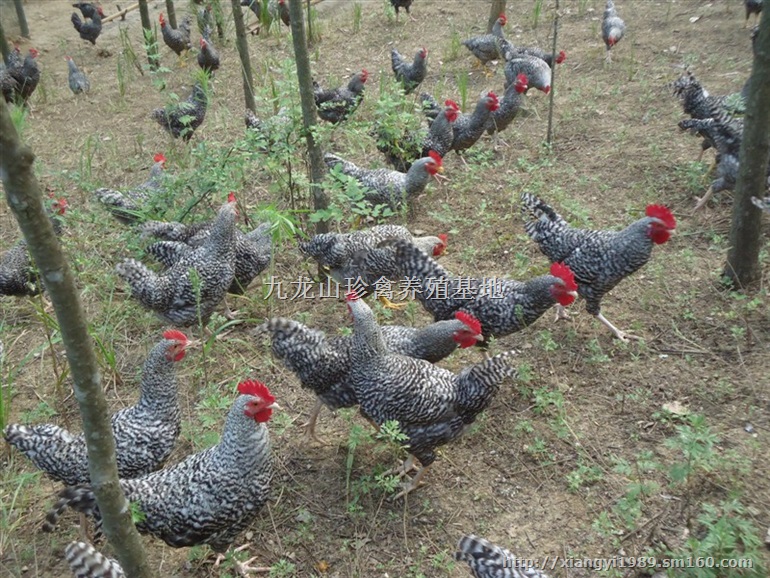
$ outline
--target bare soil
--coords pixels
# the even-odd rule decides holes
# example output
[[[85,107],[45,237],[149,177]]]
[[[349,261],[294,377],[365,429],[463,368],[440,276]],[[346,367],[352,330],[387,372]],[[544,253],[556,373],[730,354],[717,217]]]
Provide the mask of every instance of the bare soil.
[[[517,198],[523,189],[541,195],[576,225],[618,229],[639,217],[647,203],[665,203],[677,213],[677,236],[656,250],[648,266],[618,286],[604,301],[604,314],[617,325],[645,338],[640,342],[620,344],[577,303],[568,322],[555,323],[549,313],[528,330],[496,341],[492,351],[519,350],[519,379],[504,386],[491,407],[465,437],[443,448],[423,487],[405,502],[391,502],[383,489],[365,486],[376,468],[390,467],[399,456],[365,440],[348,468],[350,428],[367,429],[355,412],[321,413],[319,432],[325,445],[305,444],[301,427],[315,401],[248,331],[269,315],[293,316],[331,333],[348,324],[345,307],[336,301],[264,301],[258,283],[235,305],[248,320],[203,354],[191,352],[182,368],[182,402],[186,425],[172,463],[214,441],[238,379],[253,375],[271,386],[285,410],[271,425],[277,469],[272,498],[244,539],[261,566],[273,566],[273,576],[386,577],[462,577],[468,570],[449,563],[460,535],[473,532],[506,546],[519,556],[631,557],[684,542],[703,503],[718,503],[737,490],[760,537],[770,525],[768,378],[770,323],[767,286],[770,257],[763,251],[764,279],[748,295],[728,293],[718,283],[727,247],[731,201],[724,193],[699,214],[691,215],[695,197],[706,191],[711,151],[697,164],[700,141],[676,129],[683,112],[667,87],[688,63],[714,95],[740,90],[751,66],[750,42],[740,3],[690,0],[618,2],[629,30],[606,66],[600,32],[603,1],[564,2],[558,41],[569,57],[556,71],[553,152],[544,148],[549,98],[531,90],[526,113],[497,142],[485,136],[462,163],[454,154],[446,158],[447,185],[430,188],[406,223],[413,229],[450,233],[450,249],[442,262],[452,272],[477,276],[507,275],[520,280],[544,272],[548,264],[524,234]],[[138,253],[135,235],[114,222],[90,195],[95,186],[125,187],[143,182],[153,152],[167,152],[170,173],[192,170],[186,147],[206,145],[217,151],[243,135],[243,100],[238,57],[232,40],[220,48],[223,60],[206,120],[189,145],[172,141],[149,117],[150,110],[168,102],[149,73],[129,72],[124,96],[118,88],[119,28],[124,26],[143,64],[138,10],[106,26],[95,47],[80,40],[69,21],[69,0],[31,0],[25,3],[33,39],[20,45],[39,49],[43,75],[23,135],[37,155],[37,173],[45,188],[67,197],[71,207],[64,243],[76,272],[94,335],[117,360],[104,366],[106,393],[114,410],[134,402],[138,368],[163,326],[129,298],[112,271],[118,259]],[[332,83],[363,67],[372,72],[366,98],[350,127],[340,126],[329,148],[366,166],[384,166],[362,123],[373,120],[380,81],[390,81],[390,47],[411,55],[421,45],[429,49],[429,75],[422,88],[441,98],[459,98],[459,76],[470,70],[466,110],[483,90],[502,91],[502,66],[485,78],[464,48],[452,59],[450,33],[462,39],[479,33],[487,22],[488,1],[416,0],[411,11],[417,21],[387,19],[384,0],[362,1],[361,30],[354,30],[353,2],[325,2],[318,7],[322,38],[312,50],[313,75]],[[58,336],[30,300],[0,300],[0,336],[7,352],[2,374],[9,422],[54,422],[78,431],[78,417]],[[0,479],[0,571],[9,577],[67,576],[62,550],[78,533],[75,517],[66,518],[54,535],[38,531],[58,488],[14,451],[5,451]],[[684,412],[703,415],[719,440],[714,449],[722,467],[674,488],[663,471],[636,468],[640,455],[667,466],[683,460],[682,454],[664,444],[681,421],[659,418],[666,404],[680,404]],[[287,30],[249,38],[262,112],[268,117],[273,106],[262,98],[293,48]],[[228,570],[213,568],[207,548],[175,550],[147,537],[147,550],[162,577],[227,576]],[[524,0],[511,5],[506,33],[517,44],[551,47],[551,2],[533,29],[535,1]],[[250,211],[270,202],[286,210],[290,201],[271,192],[271,173],[259,163],[245,169],[239,198]],[[191,54],[184,65],[161,43],[167,89],[186,98],[196,66]],[[277,248],[272,274],[289,282],[315,268],[300,258],[293,240]],[[656,482],[630,526],[623,525],[621,501],[631,483]],[[64,54],[70,54],[91,78],[91,93],[78,99],[69,92]],[[19,237],[9,208],[0,204],[0,251]],[[381,323],[424,324],[429,319],[418,307],[380,317]],[[441,365],[456,370],[480,359],[478,351],[461,351]],[[555,569],[553,576],[576,578],[596,574],[588,569]],[[648,576],[650,571],[625,569],[610,576]],[[210,215],[218,200],[199,206],[199,217]],[[275,569],[282,560],[295,566],[294,574]],[[153,20],[166,3],[151,2]],[[177,0],[179,15],[189,7]]]

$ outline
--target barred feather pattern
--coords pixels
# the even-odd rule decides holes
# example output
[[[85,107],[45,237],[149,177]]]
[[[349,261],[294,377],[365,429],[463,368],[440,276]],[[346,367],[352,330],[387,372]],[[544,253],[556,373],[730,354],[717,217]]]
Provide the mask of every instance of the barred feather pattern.
[[[524,567],[521,563],[509,550],[501,548],[482,538],[472,535],[466,535],[460,539],[455,556],[455,560],[467,563],[474,578],[549,578],[546,574],[533,567]]]
[[[586,301],[586,310],[593,315],[599,315],[603,296],[625,278],[638,270],[647,263],[651,255],[653,243],[647,233],[654,219],[647,217],[638,220],[620,231],[604,231],[573,228],[553,209],[537,197],[525,192],[522,196],[522,214],[535,218],[525,223],[525,231],[551,262],[560,262],[568,265],[573,272],[578,286],[578,292]]]
[[[93,194],[117,220],[124,224],[130,225],[138,222],[142,217],[142,212],[147,209],[153,200],[161,191],[164,174],[164,161],[154,162],[150,170],[149,177],[145,182],[133,189],[121,191],[105,188],[96,189]]]
[[[390,420],[398,421],[400,429],[408,438],[404,443],[410,453],[424,466],[429,466],[436,458],[435,449],[457,438],[468,424],[473,423],[480,412],[487,408],[505,377],[514,373],[510,365],[513,352],[503,353],[474,366],[466,368],[456,375],[427,361],[389,353],[382,333],[369,306],[361,298],[347,302],[354,319],[354,331],[351,361],[350,379],[363,414],[379,426]]]
[[[34,296],[43,291],[44,287],[28,251],[27,242],[21,239],[0,257],[0,296]],[[57,215],[52,215],[49,209],[46,209],[52,226],[57,236],[62,234],[63,226],[63,220]]]
[[[313,81],[314,97],[318,112],[318,116],[323,120],[336,124],[345,120],[357,109],[364,95],[365,80],[366,76],[362,72],[358,72],[352,77],[347,86],[329,90],[323,89],[317,82]]]
[[[474,145],[483,134],[486,126],[491,116],[490,105],[492,101],[491,97],[487,94],[480,98],[472,114],[470,115],[459,113],[457,118],[453,125],[453,135],[452,150],[459,152],[467,149]]]
[[[177,341],[164,339],[154,346],[143,365],[139,399],[134,406],[119,410],[110,418],[116,445],[116,456],[119,475],[124,478],[132,478],[152,472],[162,465],[173,450],[181,429],[181,413],[178,404],[176,370],[175,362],[167,358],[169,347],[176,345]],[[24,454],[40,469],[54,480],[71,486],[88,483],[90,479],[85,438],[83,434],[75,435],[53,424],[26,426],[18,424],[9,424],[4,431],[5,441]]]
[[[424,140],[421,156],[426,157],[431,149],[443,157],[451,150],[454,140],[454,121],[450,121],[449,118],[451,107],[445,107],[436,117],[430,125],[428,134]]]
[[[223,299],[235,276],[235,202],[222,206],[204,244],[187,253],[170,268],[159,274],[134,259],[127,259],[116,266],[116,273],[130,285],[132,295],[145,307],[153,311],[166,322],[182,327],[198,324],[199,318],[205,325],[215,308]]]
[[[461,43],[470,50],[473,55],[485,64],[500,57],[498,46],[498,39],[504,39],[503,26],[503,22],[499,17],[493,27],[491,34],[486,34],[470,38]]]
[[[392,70],[397,81],[403,85],[405,94],[409,94],[415,90],[424,80],[427,72],[427,65],[425,53],[421,50],[417,51],[411,64],[401,55],[397,49],[391,48],[391,58]]]
[[[90,544],[82,542],[71,542],[65,549],[65,557],[75,578],[124,578],[125,575],[121,566],[115,559],[108,558],[98,551]]]
[[[503,131],[511,124],[518,114],[522,107],[526,99],[525,93],[517,92],[515,82],[506,87],[504,95],[500,101],[500,105],[498,109],[492,112],[485,128],[489,135]]]
[[[208,544],[215,552],[224,552],[253,521],[268,498],[272,473],[268,428],[244,414],[247,404],[259,399],[249,395],[241,395],[234,402],[226,419],[220,443],[202,452],[194,454],[175,465],[134,479],[121,479],[120,484],[128,500],[135,504],[145,516],[135,524],[140,533],[153,535],[174,548]],[[69,508],[95,518],[100,525],[100,513],[91,487],[67,487],[59,493],[59,500],[46,516],[45,531],[52,531],[64,511]]]
[[[68,83],[71,91],[75,94],[87,93],[90,89],[90,83],[85,73],[80,70],[72,59],[68,57],[67,61],[68,65]]]
[[[553,286],[563,285],[563,281],[551,275],[543,275],[524,282],[506,279],[498,279],[494,292],[482,291],[484,285],[481,279],[470,277],[456,277],[451,275],[426,254],[417,248],[401,241],[391,243],[396,251],[396,259],[402,277],[419,280],[421,291],[415,291],[415,297],[436,320],[449,319],[458,311],[470,313],[480,321],[485,339],[491,336],[501,337],[521,330],[533,323],[557,302],[552,292]]]
[[[364,188],[364,198],[373,205],[382,204],[389,205],[392,209],[397,210],[424,192],[431,176],[425,167],[434,160],[428,157],[419,159],[412,164],[409,170],[405,173],[383,168],[377,169],[367,169],[359,167],[355,164],[330,153],[326,153],[323,158],[327,166],[332,169],[338,166],[342,173],[356,179]]]
[[[177,29],[172,28],[169,22],[164,22],[161,26],[162,36],[165,44],[174,52],[179,56],[185,51],[191,49],[190,32],[191,34],[191,18],[188,14],[179,25]]]
[[[622,39],[624,35],[626,27],[625,23],[618,15],[613,0],[607,0],[602,22],[602,38],[609,52],[612,46]]]
[[[525,55],[540,59],[546,62],[549,67],[553,68],[555,58],[553,53],[549,53],[537,47],[532,47],[516,46],[506,39],[500,39],[498,42],[498,48],[504,60],[507,61]]]
[[[73,12],[71,16],[71,21],[74,27],[79,34],[80,38],[89,42],[95,45],[95,43],[102,31],[102,20],[98,12],[94,12],[90,18],[84,21],[77,13]]]
[[[763,199],[756,197],[752,197],[752,203],[757,207],[766,212],[770,212],[770,196],[768,196]]]
[[[528,86],[546,92],[550,91],[552,71],[548,64],[540,58],[525,54],[516,53],[513,58],[507,60],[504,68],[505,80],[505,87],[506,91],[515,84],[517,76],[522,73],[526,75],[528,80]]]
[[[208,99],[206,93],[200,83],[196,82],[190,95],[186,100],[170,106],[153,110],[150,116],[174,138],[182,137],[184,141],[189,141],[198,127],[203,123],[207,111]]]
[[[680,129],[687,130],[704,138],[708,145],[716,150],[718,154],[725,154],[735,156],[739,156],[743,130],[743,122],[739,119],[727,120],[723,114],[716,118],[692,119],[685,119],[677,123]]]

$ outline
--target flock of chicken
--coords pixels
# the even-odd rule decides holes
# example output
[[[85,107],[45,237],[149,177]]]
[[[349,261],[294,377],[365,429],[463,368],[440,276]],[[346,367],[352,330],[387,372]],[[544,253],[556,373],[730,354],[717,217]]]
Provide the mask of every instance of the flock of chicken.
[[[352,335],[332,337],[288,318],[270,318],[253,333],[268,337],[273,354],[318,398],[307,425],[307,435],[313,438],[320,409],[357,406],[375,428],[397,420],[409,457],[394,472],[406,480],[396,499],[417,490],[439,447],[455,440],[489,405],[506,377],[512,375],[513,350],[491,357],[456,374],[434,365],[459,348],[488,345],[489,340],[522,331],[555,305],[560,318],[579,294],[586,300],[586,310],[623,341],[634,337],[615,327],[601,312],[602,296],[647,263],[654,245],[666,243],[677,226],[671,211],[662,205],[648,205],[644,216],[619,232],[575,229],[543,200],[526,192],[520,196],[526,232],[551,263],[549,274],[524,281],[452,275],[436,262],[448,244],[446,235],[415,237],[403,226],[383,225],[355,232],[318,234],[298,247],[341,284],[359,281],[344,297],[352,319]],[[178,329],[167,330],[144,362],[138,403],[111,416],[122,489],[143,514],[136,527],[176,548],[206,543],[221,556],[255,518],[268,496],[272,472],[267,424],[277,403],[266,385],[250,379],[240,383],[218,445],[162,469],[180,434],[181,414],[177,398],[176,367],[194,343]],[[119,263],[115,269],[140,304],[176,328],[204,326],[222,302],[229,317],[226,294],[242,294],[272,259],[271,225],[265,222],[246,234],[237,227],[237,201],[232,192],[213,220],[192,225],[146,220],[145,215],[164,185],[165,156],[157,154],[147,182],[129,191],[98,189],[93,194],[122,223],[136,228],[143,238],[157,239],[145,251],[164,268],[160,273],[131,258]],[[429,127],[424,134],[389,135],[380,125],[373,128],[378,147],[395,169],[366,170],[333,154],[325,154],[326,165],[361,182],[369,202],[399,208],[408,205],[443,169],[442,158],[453,149],[458,154],[474,145],[484,133],[501,132],[515,119],[528,88],[551,91],[551,68],[566,56],[514,45],[503,36],[506,16],[501,13],[492,32],[463,42],[482,65],[501,58],[506,64],[503,98],[490,91],[481,97],[472,114],[464,115],[452,99],[441,105],[428,95],[420,95]],[[84,438],[54,425],[10,425],[4,431],[5,439],[53,479],[67,485],[47,517],[46,529],[52,530],[67,507],[99,519],[99,510],[90,486]],[[710,97],[689,71],[673,85],[691,119],[679,124],[705,138],[703,148],[715,147],[721,182],[733,180],[742,124],[727,108],[727,99]],[[426,327],[379,326],[364,298],[373,294],[392,307],[380,285],[407,279],[410,293],[435,320]],[[456,559],[466,561],[477,578],[546,576],[534,568],[516,569],[513,554],[474,536],[461,539]],[[328,91],[315,84],[315,98],[321,120],[343,123],[362,102],[368,71],[356,72],[347,86]],[[0,259],[0,295],[34,295],[42,290],[22,240]],[[205,89],[197,83],[189,100],[173,110],[157,109],[152,116],[175,137],[189,138],[204,119],[207,100]],[[34,48],[22,63],[18,49],[0,77],[5,100],[26,102],[39,79]],[[88,544],[74,541],[65,551],[75,575],[83,578],[122,577],[118,563],[105,558]],[[407,94],[417,89],[426,76],[428,50],[420,48],[411,63],[392,50],[392,72]],[[95,43],[101,29],[102,8],[78,1],[85,22],[74,12],[72,20],[81,37]],[[212,74],[220,64],[209,35],[213,25],[205,6],[199,14],[202,31],[198,64]],[[191,48],[189,17],[173,30],[161,13],[159,20],[165,43],[180,55]],[[623,35],[626,26],[608,0],[601,29],[608,55]],[[58,234],[67,201],[52,198],[47,209]],[[68,57],[72,92],[88,91],[88,81]],[[268,124],[247,113],[247,128],[266,132]],[[390,0],[410,15],[411,0]],[[258,14],[261,9],[255,0],[241,0]],[[243,574],[251,570],[247,563],[235,563]]]

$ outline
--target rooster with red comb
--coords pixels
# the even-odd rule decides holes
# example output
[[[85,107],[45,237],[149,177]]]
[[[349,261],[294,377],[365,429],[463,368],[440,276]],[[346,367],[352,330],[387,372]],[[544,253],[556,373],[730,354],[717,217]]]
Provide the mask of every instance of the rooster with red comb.
[[[239,396],[235,400],[226,418],[220,442],[207,450],[191,455],[173,466],[132,479],[120,479],[120,485],[126,497],[143,514],[136,524],[138,532],[152,535],[177,548],[207,544],[218,554],[216,565],[242,532],[252,523],[267,500],[272,476],[272,464],[269,434],[266,425],[274,409],[280,409],[269,389],[257,380],[245,380],[238,385]],[[63,489],[55,506],[47,515],[43,530],[52,531],[63,511],[68,507],[95,518],[101,523],[100,514],[93,491],[88,485]],[[249,566],[250,561],[234,563],[242,575],[256,570]]]
[[[462,44],[468,48],[478,60],[477,65],[485,66],[489,62],[500,58],[500,53],[498,48],[500,40],[504,40],[503,28],[507,22],[505,14],[501,13],[495,22],[491,33],[478,36],[465,40]]]
[[[662,205],[649,205],[646,209],[645,216],[620,231],[604,231],[573,228],[551,207],[534,195],[524,192],[521,196],[523,204],[521,212],[531,219],[525,225],[526,232],[552,262],[561,262],[570,267],[578,284],[578,292],[586,301],[586,310],[609,328],[616,337],[623,341],[638,338],[618,329],[601,314],[601,301],[604,295],[624,279],[644,266],[650,258],[653,246],[666,243],[676,229],[676,221],[670,210]]]

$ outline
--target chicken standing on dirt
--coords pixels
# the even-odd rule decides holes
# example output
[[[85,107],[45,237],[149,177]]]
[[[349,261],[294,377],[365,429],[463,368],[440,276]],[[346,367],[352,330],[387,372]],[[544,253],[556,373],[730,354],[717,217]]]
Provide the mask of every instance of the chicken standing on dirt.
[[[200,83],[196,82],[190,95],[187,100],[164,108],[156,109],[151,113],[154,120],[175,138],[182,137],[186,142],[191,139],[195,131],[204,121],[208,103],[208,97]]]
[[[602,38],[606,47],[606,62],[611,63],[611,50],[623,37],[626,27],[625,23],[618,15],[613,0],[607,0],[602,22]]]
[[[68,65],[68,81],[71,91],[76,95],[86,93],[90,90],[90,84],[84,72],[80,71],[73,59],[69,56],[65,56],[65,59]]]
[[[427,361],[393,354],[388,351],[382,332],[370,307],[353,292],[347,295],[348,307],[354,319],[354,332],[352,342],[350,378],[362,415],[379,427],[387,421],[396,420],[399,425],[400,432],[406,436],[404,444],[410,455],[398,472],[404,477],[415,465],[415,458],[421,465],[415,476],[394,499],[405,496],[419,486],[421,478],[436,458],[435,449],[457,438],[469,424],[473,423],[480,412],[487,408],[497,391],[502,380],[514,371],[509,365],[513,352],[500,354],[477,365],[466,368],[456,375]]]
[[[111,424],[115,441],[118,472],[122,478],[134,478],[152,472],[161,466],[172,452],[181,429],[181,413],[177,398],[176,363],[184,358],[189,342],[184,334],[174,329],[163,333],[163,339],[150,352],[143,366],[139,399],[134,406],[122,409],[111,416]],[[29,426],[10,424],[3,431],[6,442],[24,454],[51,478],[70,486],[90,483],[85,434],[74,435],[61,427],[51,424]]]
[[[455,151],[458,155],[475,144],[483,134],[492,113],[499,109],[499,102],[497,97],[494,92],[490,92],[480,98],[472,114],[469,115],[460,113],[452,126],[453,130],[453,139],[451,149]]]
[[[21,62],[12,57],[7,67],[0,74],[0,85],[6,102],[20,102],[26,106],[29,99],[39,84],[41,73],[36,60],[40,53],[34,48],[30,48],[26,57]],[[16,54],[15,50],[12,54]]]
[[[153,535],[175,548],[207,544],[219,554],[217,563],[224,558],[223,554],[253,521],[268,498],[272,474],[272,465],[269,434],[265,425],[277,404],[265,384],[248,379],[238,385],[239,393],[227,416],[219,444],[189,457],[173,466],[133,479],[120,479],[120,485],[127,498],[144,515],[135,521],[138,532]],[[64,510],[68,507],[101,520],[93,490],[87,486],[63,489],[56,505],[48,514],[44,530],[52,531]],[[241,563],[236,561],[239,571],[244,574],[253,569],[248,567],[249,562]]]
[[[504,85],[506,89],[516,82],[520,74],[524,74],[527,78],[527,82],[528,88],[535,88],[547,94],[551,91],[552,68],[541,58],[521,53],[514,53],[514,55],[507,59],[504,69],[505,79]]]
[[[523,203],[522,212],[527,218],[535,217],[525,224],[526,232],[550,261],[565,263],[573,271],[578,284],[578,292],[586,301],[586,310],[607,326],[618,339],[625,341],[634,337],[618,329],[601,314],[601,299],[621,281],[644,266],[650,258],[653,245],[667,242],[675,230],[676,222],[671,210],[661,205],[649,205],[646,209],[646,215],[621,231],[602,231],[573,228],[547,204],[534,195],[524,192],[521,197]]]
[[[394,242],[387,241],[382,245],[391,245],[396,251],[395,261],[399,267],[401,276],[411,281],[415,297],[436,321],[450,319],[459,311],[469,313],[478,319],[482,326],[484,338],[505,336],[521,330],[533,323],[555,304],[565,306],[571,304],[577,296],[574,276],[567,266],[555,263],[551,268],[550,274],[537,277],[524,282],[495,278],[456,277],[451,275],[430,257],[412,245],[399,240]]]
[[[352,336],[339,336],[329,339],[320,331],[312,329],[298,322],[284,318],[273,318],[255,330],[255,334],[266,333],[270,336],[273,354],[299,379],[302,387],[312,390],[319,397],[306,425],[306,437],[319,441],[315,433],[316,422],[322,406],[326,406],[333,411],[340,408],[356,406],[357,399],[349,378],[351,358]],[[401,326],[382,326],[383,339],[387,348],[391,353],[420,359],[435,363],[450,355],[458,348],[465,348],[475,345],[480,338],[481,326],[470,314],[458,313],[456,319],[438,322],[421,328]]]
[[[91,16],[85,16],[86,12],[80,7],[86,20],[84,22],[76,12],[72,12],[71,21],[74,27],[79,34],[80,38],[89,42],[94,45],[102,30],[102,19],[104,15],[101,7],[97,7],[95,12],[88,10]]]
[[[409,94],[417,88],[425,78],[427,71],[427,50],[423,47],[416,52],[413,62],[409,63],[395,48],[391,49],[391,59],[392,69],[396,79],[403,87],[405,94]]]
[[[484,539],[473,535],[466,535],[459,541],[455,555],[455,560],[467,563],[474,578],[549,578],[533,566],[525,565],[524,561],[519,559],[508,550],[495,545]]]
[[[187,15],[175,30],[170,24],[166,21],[162,11],[159,15],[159,21],[164,42],[177,56],[181,57],[182,53],[192,48],[190,37],[191,18]]]
[[[219,69],[220,63],[220,58],[218,52],[211,42],[210,38],[201,38],[199,44],[200,46],[200,50],[197,57],[197,61],[201,69],[210,74]]]
[[[417,21],[411,14],[410,10],[413,0],[390,0],[390,5],[394,8],[396,15],[396,20],[398,21],[400,9],[404,8],[407,14],[412,21]]]
[[[98,551],[90,544],[83,542],[71,542],[65,549],[65,557],[75,578],[126,578],[121,566],[115,559],[108,558]]]
[[[498,109],[493,111],[487,122],[486,127],[487,134],[491,135],[502,132],[511,124],[518,114],[526,98],[526,93],[528,89],[528,77],[522,73],[517,76],[516,81],[506,88]]]
[[[358,107],[363,98],[365,85],[369,74],[365,69],[353,75],[346,87],[342,87],[330,90],[324,90],[317,82],[313,81],[314,98],[319,118],[325,121],[337,124],[348,118]]]
[[[500,14],[493,27],[491,34],[486,34],[470,38],[461,43],[471,51],[478,60],[477,64],[484,65],[501,57],[499,50],[499,41],[504,39],[503,27],[506,25],[507,21],[505,14]]]
[[[119,191],[107,188],[96,189],[93,194],[98,201],[102,203],[117,220],[126,225],[132,225],[142,219],[142,212],[147,209],[154,199],[161,191],[166,159],[162,153],[157,153],[153,158],[154,163],[150,170],[149,178],[136,188],[123,191]]]
[[[435,151],[430,151],[428,157],[422,158],[414,162],[406,173],[383,168],[374,170],[362,168],[333,154],[328,153],[324,154],[324,161],[330,169],[338,169],[341,173],[356,179],[364,189],[364,199],[374,205],[382,204],[390,206],[394,211],[410,204],[412,200],[423,193],[431,177],[435,177],[436,173],[443,173],[443,160]]]
[[[116,273],[129,284],[132,295],[145,307],[155,312],[161,319],[176,326],[185,327],[200,323],[205,326],[217,305],[223,300],[226,291],[233,282],[235,271],[235,238],[236,202],[231,193],[226,204],[221,208],[205,242],[199,247],[183,255],[174,266],[159,274],[154,272],[141,263],[133,259],[127,259],[116,266]]]
[[[556,64],[560,64],[564,62],[567,56],[565,51],[561,50],[556,54],[552,53],[548,53],[537,47],[516,46],[506,39],[501,39],[498,46],[501,55],[506,61],[512,59],[524,56],[531,56],[543,60],[551,69]]]

